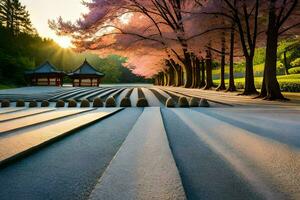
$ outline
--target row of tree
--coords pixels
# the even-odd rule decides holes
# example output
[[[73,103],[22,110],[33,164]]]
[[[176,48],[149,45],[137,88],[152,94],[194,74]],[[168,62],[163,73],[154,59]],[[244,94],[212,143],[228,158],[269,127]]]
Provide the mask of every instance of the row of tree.
[[[280,36],[291,37],[296,37],[299,32],[300,18],[300,6],[298,0],[163,0],[151,0],[147,1],[139,0],[93,0],[84,4],[91,10],[88,14],[83,15],[82,19],[74,24],[66,22],[61,19],[49,22],[50,27],[59,33],[73,36],[75,45],[80,49],[90,49],[102,53],[114,52],[128,57],[128,65],[136,65],[136,72],[146,76],[152,76],[156,74],[155,79],[157,84],[191,87],[202,87],[204,78],[202,73],[205,69],[205,89],[212,88],[211,73],[211,59],[220,59],[221,67],[221,85],[217,88],[221,90],[225,89],[224,78],[224,71],[225,63],[228,62],[230,67],[230,80],[229,91],[234,91],[233,63],[238,60],[245,59],[245,87],[243,95],[258,94],[254,84],[253,65],[254,54],[257,47],[266,46],[265,66],[263,82],[260,97],[267,99],[283,99],[276,76],[277,47]]]

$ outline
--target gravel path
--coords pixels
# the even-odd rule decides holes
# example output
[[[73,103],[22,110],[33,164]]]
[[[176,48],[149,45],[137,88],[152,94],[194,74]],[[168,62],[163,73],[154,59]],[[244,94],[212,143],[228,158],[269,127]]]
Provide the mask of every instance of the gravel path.
[[[0,108],[0,158],[5,159],[17,152],[22,152],[35,146],[43,145],[43,148],[36,149],[6,165],[0,165],[0,199],[26,199],[126,199],[188,199],[257,200],[261,199],[280,200],[300,200],[300,122],[300,108],[296,101],[288,102],[269,102],[229,93],[170,87],[155,87],[147,85],[135,86],[110,87],[97,88],[47,87],[37,87],[23,88],[0,92],[0,99],[10,97],[17,100],[21,97],[43,99],[68,97],[77,99],[99,96],[105,98],[123,88],[128,88],[116,96],[117,105],[130,89],[134,89],[130,97],[133,108],[127,108],[104,119],[104,114],[120,108],[101,108],[97,111],[93,108],[17,108],[13,101],[10,108]],[[170,95],[176,99],[180,96],[191,96],[210,99],[211,108],[173,108],[159,107]],[[143,93],[152,108],[135,108],[138,97],[138,88],[142,88]],[[86,127],[86,123],[93,122],[98,119],[102,120]],[[55,106],[55,102],[51,102],[51,107]]]
[[[63,118],[92,110],[91,108],[87,109],[76,109],[65,108],[61,109],[56,109],[50,112],[36,114],[31,116],[24,117],[4,122],[0,122],[0,133],[11,131],[22,128],[35,125],[41,123],[43,123],[58,119]]]
[[[55,139],[66,135],[82,127],[101,119],[114,113],[120,110],[120,108],[111,108],[106,110],[100,109],[94,110],[64,121],[56,123],[55,122],[48,126],[34,129],[34,130],[24,132],[23,134],[13,134],[9,135],[0,139],[0,165],[9,161],[25,154],[47,144]]]
[[[145,108],[144,111],[130,132],[124,143],[99,181],[89,198],[93,200],[100,199],[104,199],[117,200],[121,199],[125,200],[162,199],[185,199],[185,195],[176,165],[168,145],[168,142],[160,112],[160,108]]]
[[[149,104],[149,106],[157,107],[161,107],[164,106],[153,93],[154,92],[152,92],[147,88],[142,88],[142,90]]]
[[[138,89],[136,88],[134,88],[130,96],[131,103],[132,107],[136,107],[136,106],[138,99]]]
[[[0,170],[0,182],[6,184],[0,184],[0,192],[1,200],[38,200],[53,199],[66,200],[87,199],[94,186],[118,150],[142,111],[142,109],[126,109],[106,119],[65,138],[42,149],[28,157],[11,164],[10,166]],[[118,121],[118,126],[115,126],[115,121]],[[110,128],[114,125],[115,129]]]
[[[247,182],[243,185],[249,185],[259,194],[266,199],[300,199],[300,181],[299,177],[300,169],[300,154],[299,150],[281,143],[268,137],[259,136],[259,134],[253,133],[242,127],[238,127],[226,122],[201,112],[194,111],[190,109],[179,109],[172,111],[186,124],[187,124],[191,131],[195,133],[198,139],[208,145],[211,150],[229,164],[230,167],[234,170],[236,175],[239,175]],[[224,180],[215,182],[224,184]],[[292,134],[294,129],[289,129]],[[241,184],[238,188],[242,188]],[[300,139],[298,134],[298,139]]]

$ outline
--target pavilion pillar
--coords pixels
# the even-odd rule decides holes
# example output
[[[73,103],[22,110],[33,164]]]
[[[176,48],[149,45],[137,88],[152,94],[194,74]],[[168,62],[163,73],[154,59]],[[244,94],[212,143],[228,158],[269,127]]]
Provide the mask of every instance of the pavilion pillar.
[[[81,87],[81,78],[79,78],[79,87]]]

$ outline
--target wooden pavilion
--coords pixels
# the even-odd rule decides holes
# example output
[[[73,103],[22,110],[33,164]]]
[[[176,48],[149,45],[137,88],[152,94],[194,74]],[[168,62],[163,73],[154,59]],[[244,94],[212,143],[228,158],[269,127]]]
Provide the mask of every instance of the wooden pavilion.
[[[93,87],[93,86],[98,87],[100,84],[101,80],[105,75],[105,74],[100,72],[94,68],[91,64],[90,65],[86,59],[85,60],[81,66],[71,73],[67,75],[72,79],[73,85],[74,88],[76,86]]]
[[[61,71],[59,71],[48,61],[46,61],[46,62],[42,64],[34,70],[25,72],[25,78],[27,82],[29,85],[38,86],[62,86],[63,84],[63,79],[65,75],[65,73]]]

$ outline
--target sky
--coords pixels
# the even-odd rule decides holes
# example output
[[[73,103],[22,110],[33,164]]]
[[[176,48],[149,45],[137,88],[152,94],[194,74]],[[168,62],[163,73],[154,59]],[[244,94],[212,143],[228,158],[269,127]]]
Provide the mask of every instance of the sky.
[[[51,38],[58,43],[61,47],[70,47],[71,43],[69,38],[57,36],[49,27],[48,24],[48,19],[56,19],[60,16],[65,20],[76,21],[81,15],[81,13],[87,13],[87,8],[82,5],[80,0],[20,0],[21,3],[26,6],[31,16],[31,20],[33,25],[37,30],[40,36],[45,37]]]

